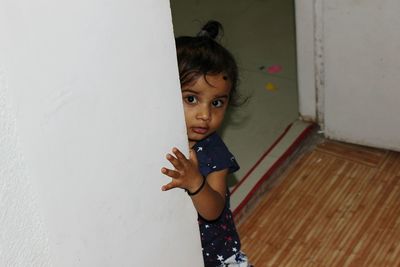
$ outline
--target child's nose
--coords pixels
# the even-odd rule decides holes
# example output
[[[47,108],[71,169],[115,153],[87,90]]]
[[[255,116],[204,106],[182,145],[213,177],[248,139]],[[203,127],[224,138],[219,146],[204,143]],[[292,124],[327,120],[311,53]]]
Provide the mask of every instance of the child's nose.
[[[210,120],[211,115],[210,108],[207,106],[202,106],[201,108],[200,106],[197,114],[197,118],[203,120]]]

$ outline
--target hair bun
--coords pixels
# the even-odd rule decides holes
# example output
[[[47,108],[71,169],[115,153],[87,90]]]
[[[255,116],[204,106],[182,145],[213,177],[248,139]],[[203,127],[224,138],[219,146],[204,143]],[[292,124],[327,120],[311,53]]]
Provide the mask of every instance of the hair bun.
[[[220,31],[223,31],[222,25],[218,21],[210,20],[202,27],[200,32],[196,35],[199,37],[208,37],[212,39],[215,39],[218,35]]]

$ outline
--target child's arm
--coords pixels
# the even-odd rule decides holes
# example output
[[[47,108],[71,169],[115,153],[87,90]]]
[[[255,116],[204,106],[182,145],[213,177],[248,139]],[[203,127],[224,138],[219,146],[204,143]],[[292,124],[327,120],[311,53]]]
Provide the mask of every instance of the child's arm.
[[[191,192],[196,192],[201,186],[203,182],[203,179],[206,179],[204,185],[200,191],[191,197],[194,205],[198,213],[206,220],[214,220],[218,218],[222,212],[225,204],[226,182],[226,177],[228,173],[227,169],[210,173],[206,178],[203,178],[199,171],[196,153],[192,150],[190,150],[190,156],[188,160],[178,149],[174,148],[173,152],[175,156],[168,154],[167,158],[175,168],[175,170],[164,168],[161,169],[162,173],[172,178],[171,182],[163,186],[161,190],[166,191],[177,187],[185,189]]]

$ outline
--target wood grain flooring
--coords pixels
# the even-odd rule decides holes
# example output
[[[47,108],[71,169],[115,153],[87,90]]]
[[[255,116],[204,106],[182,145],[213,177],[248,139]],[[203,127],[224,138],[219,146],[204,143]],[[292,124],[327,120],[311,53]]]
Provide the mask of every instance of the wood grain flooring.
[[[271,190],[266,193],[263,197],[238,226],[242,242],[242,248],[256,267],[271,266],[400,266],[400,153],[329,141],[325,141],[299,157],[283,174]]]

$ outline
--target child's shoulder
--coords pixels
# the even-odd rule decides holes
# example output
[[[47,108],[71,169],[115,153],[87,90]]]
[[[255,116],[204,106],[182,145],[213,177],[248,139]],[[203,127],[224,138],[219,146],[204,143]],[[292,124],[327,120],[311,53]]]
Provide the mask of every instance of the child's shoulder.
[[[211,134],[211,135],[204,139],[198,142],[197,145],[202,146],[212,147],[217,146],[222,146],[226,147],[226,146],[224,142],[217,132],[215,132]]]
[[[218,133],[215,132],[206,138],[196,143],[194,147],[193,147],[196,152],[204,152],[208,154],[212,154],[216,153],[221,154],[219,153],[227,154],[231,154],[229,150],[226,145],[222,139],[218,134]]]
[[[238,170],[239,166],[236,161],[235,158],[229,150],[221,138],[217,133],[213,133],[213,134],[197,143],[194,148],[198,157],[201,169],[204,168],[204,172],[207,173],[228,168],[230,172],[234,172]]]

